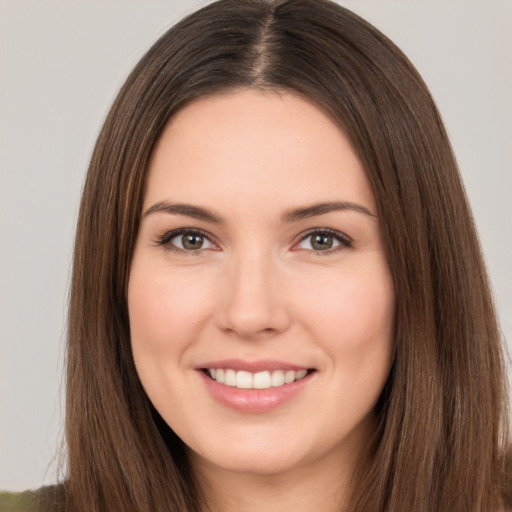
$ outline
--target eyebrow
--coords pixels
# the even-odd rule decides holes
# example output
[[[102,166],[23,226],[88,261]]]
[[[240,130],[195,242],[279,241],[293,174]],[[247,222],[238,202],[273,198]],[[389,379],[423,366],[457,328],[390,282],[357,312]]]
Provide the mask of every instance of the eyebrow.
[[[159,201],[146,210],[143,216],[145,217],[157,212],[162,212],[177,215],[183,215],[214,224],[223,224],[223,219],[207,209],[189,204],[181,203],[170,203],[166,201]]]
[[[353,211],[363,214],[372,218],[377,218],[369,209],[356,203],[343,201],[339,202],[330,202],[318,203],[303,207],[296,208],[289,210],[283,215],[281,219],[283,223],[291,223],[336,211]],[[143,217],[159,212],[167,213],[173,215],[183,215],[214,224],[220,225],[224,223],[223,219],[208,209],[185,203],[170,203],[166,201],[159,201],[150,207],[144,212]]]
[[[308,206],[292,209],[285,213],[282,218],[282,222],[287,223],[291,223],[308,218],[325,214],[335,211],[354,211],[365,215],[375,219],[378,218],[369,209],[362,205],[356,203],[341,201],[343,202],[338,202],[329,202],[313,204]]]

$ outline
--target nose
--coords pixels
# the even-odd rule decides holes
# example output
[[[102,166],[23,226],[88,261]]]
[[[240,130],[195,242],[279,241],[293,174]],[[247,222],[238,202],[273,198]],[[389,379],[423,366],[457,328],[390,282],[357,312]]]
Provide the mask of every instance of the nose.
[[[283,281],[276,263],[272,259],[270,255],[266,255],[261,251],[253,251],[251,255],[247,252],[234,257],[228,265],[225,275],[226,279],[222,284],[223,288],[220,293],[217,315],[217,324],[224,331],[234,333],[245,340],[280,333],[287,329],[290,323],[290,317],[287,305],[286,291],[282,288]]]

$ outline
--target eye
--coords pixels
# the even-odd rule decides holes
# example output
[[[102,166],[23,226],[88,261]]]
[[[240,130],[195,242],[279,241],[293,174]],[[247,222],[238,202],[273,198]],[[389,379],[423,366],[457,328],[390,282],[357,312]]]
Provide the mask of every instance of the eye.
[[[338,248],[347,247],[351,247],[351,240],[345,235],[339,232],[332,230],[319,230],[317,231],[310,232],[300,240],[296,247],[303,250],[308,250],[318,252],[334,250]]]
[[[158,244],[167,248],[189,252],[197,251],[201,250],[214,248],[215,246],[203,232],[192,230],[176,230],[165,234],[158,242]]]

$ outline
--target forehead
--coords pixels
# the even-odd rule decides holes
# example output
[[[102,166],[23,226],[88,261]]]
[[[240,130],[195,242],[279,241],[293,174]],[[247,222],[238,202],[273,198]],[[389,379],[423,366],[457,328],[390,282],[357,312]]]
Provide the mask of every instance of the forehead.
[[[168,123],[156,146],[150,165],[146,200],[145,204],[164,199],[194,200],[199,199],[212,202],[233,199],[233,194],[246,200],[300,203],[341,199],[362,201],[373,208],[373,196],[363,168],[348,139],[340,128],[314,104],[292,93],[249,90],[243,90],[209,96],[196,100],[179,111]]]

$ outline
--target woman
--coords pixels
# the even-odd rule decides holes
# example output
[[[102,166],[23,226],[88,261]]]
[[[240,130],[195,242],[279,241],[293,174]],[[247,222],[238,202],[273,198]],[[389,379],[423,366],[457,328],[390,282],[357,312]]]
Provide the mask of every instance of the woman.
[[[253,510],[266,509],[397,511],[501,510],[510,505],[505,467],[507,424],[505,382],[499,335],[478,243],[451,149],[438,112],[421,78],[400,51],[374,28],[341,7],[326,1],[296,0],[288,2],[224,1],[209,5],[176,25],[149,50],[126,81],[106,120],[92,158],[82,201],[76,241],[69,324],[66,430],[69,455],[69,478],[50,500],[61,501],[66,510]]]

